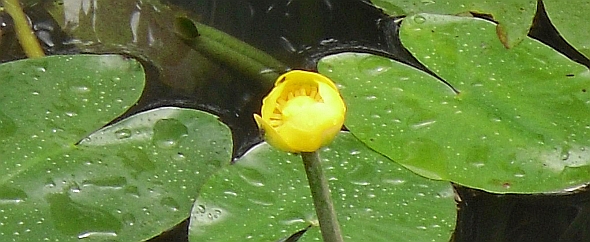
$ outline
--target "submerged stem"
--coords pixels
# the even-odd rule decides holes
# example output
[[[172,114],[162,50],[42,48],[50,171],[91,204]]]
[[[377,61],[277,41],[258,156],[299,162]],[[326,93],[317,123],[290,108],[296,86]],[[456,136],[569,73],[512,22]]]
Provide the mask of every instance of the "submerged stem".
[[[194,49],[200,52],[210,58],[252,78],[259,81],[263,86],[272,87],[276,79],[280,74],[288,69],[286,65],[264,52],[232,36],[214,28],[191,20],[185,17],[177,17],[174,28],[176,33],[182,38]]]
[[[321,166],[319,152],[315,151],[316,152],[303,152],[301,154],[311,191],[317,216],[319,221],[321,232],[324,242],[343,242],[341,232],[331,198],[329,187]]]
[[[20,4],[19,0],[2,0],[2,2],[6,11],[12,18],[15,24],[15,30],[20,44],[27,57],[32,58],[37,58],[45,56],[44,52],[39,43],[33,31],[29,25],[27,18]]]

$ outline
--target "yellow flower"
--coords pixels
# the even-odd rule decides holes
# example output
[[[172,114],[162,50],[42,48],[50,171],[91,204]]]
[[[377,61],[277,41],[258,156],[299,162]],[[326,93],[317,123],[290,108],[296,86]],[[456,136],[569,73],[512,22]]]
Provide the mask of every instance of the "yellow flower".
[[[265,138],[268,143],[281,150],[289,152],[312,152],[331,142],[338,133],[343,125],[346,109],[345,105],[336,86],[329,78],[317,73],[298,70],[293,70],[282,75],[277,79],[275,86],[263,101],[261,116],[253,114],[258,126],[264,133]]]

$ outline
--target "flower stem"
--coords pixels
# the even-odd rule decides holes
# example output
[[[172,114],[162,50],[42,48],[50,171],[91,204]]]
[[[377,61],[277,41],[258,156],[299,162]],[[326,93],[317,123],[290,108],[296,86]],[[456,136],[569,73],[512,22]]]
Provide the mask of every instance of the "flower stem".
[[[27,57],[32,58],[37,58],[45,56],[44,52],[39,43],[33,31],[29,25],[27,18],[18,0],[2,0],[2,2],[6,11],[12,18],[15,24],[15,28],[17,36],[21,46]]]
[[[301,153],[302,158],[310,187],[315,208],[318,218],[322,235],[324,242],[343,242],[343,239],[331,198],[329,187],[321,166],[319,152],[315,151],[316,152],[305,152]]]

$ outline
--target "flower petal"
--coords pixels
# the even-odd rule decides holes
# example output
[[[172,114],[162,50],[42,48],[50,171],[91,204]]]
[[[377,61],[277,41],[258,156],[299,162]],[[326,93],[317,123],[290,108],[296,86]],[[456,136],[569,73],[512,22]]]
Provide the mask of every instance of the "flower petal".
[[[264,137],[267,142],[268,143],[274,147],[284,151],[291,152],[297,152],[297,151],[290,148],[289,146],[274,128],[268,123],[260,116],[254,113],[254,117],[256,122],[258,126],[264,133]]]

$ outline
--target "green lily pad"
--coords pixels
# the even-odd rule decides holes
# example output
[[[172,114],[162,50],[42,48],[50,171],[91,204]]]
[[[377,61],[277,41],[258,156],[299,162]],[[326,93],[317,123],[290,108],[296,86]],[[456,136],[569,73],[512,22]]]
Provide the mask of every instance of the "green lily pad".
[[[423,14],[404,19],[400,33],[402,42],[417,59],[451,85],[458,93],[446,84],[418,70],[385,58],[364,54],[347,53],[323,58],[318,69],[342,85],[342,94],[349,108],[349,114],[345,123],[351,132],[370,147],[419,174],[432,178],[452,181],[466,186],[499,193],[528,193],[561,191],[590,183],[590,76],[587,69],[575,63],[541,43],[528,38],[515,48],[508,50],[495,40],[495,24],[473,18]]]
[[[138,62],[118,56],[77,55],[73,56],[57,56],[0,64],[1,87],[0,94],[1,113],[0,134],[0,166],[4,173],[0,180],[0,238],[11,241],[78,241],[82,239],[90,241],[143,241],[165,231],[186,218],[200,187],[208,176],[231,159],[231,135],[228,128],[219,122],[215,116],[200,111],[177,108],[161,108],[141,113],[92,133],[122,113],[140,97],[144,83],[143,70]]]
[[[577,0],[573,1],[569,1],[565,5],[563,1],[549,0],[543,1],[548,16],[552,23],[564,39],[580,52],[588,58],[590,58],[590,31],[588,31],[587,19],[590,14],[590,6],[587,1]]]
[[[435,181],[418,176],[366,147],[349,133],[341,133],[331,145],[321,151],[323,167],[329,180],[335,207],[337,212],[345,241],[449,241],[455,225],[456,209],[452,187],[448,182]],[[190,220],[189,241],[278,241],[317,222],[310,191],[300,156],[279,151],[264,143],[251,149],[233,165],[222,169],[205,184],[193,208]],[[298,241],[321,241],[321,236],[318,227],[311,227]]]
[[[444,1],[438,0],[372,0],[373,4],[384,10],[384,12],[393,16],[410,15],[421,13],[464,15],[470,12],[491,15],[492,18],[499,23],[496,30],[501,42],[508,48],[512,48],[522,41],[527,35],[532,24],[536,9],[537,0],[510,0],[498,1],[476,0],[448,0]]]
[[[138,100],[143,90],[145,78],[142,66],[134,60],[114,55],[78,55],[74,56],[51,56],[39,59],[30,59],[0,64],[0,105],[0,154],[3,154],[3,164],[10,164],[5,172],[17,174],[17,170],[27,169],[24,164],[14,166],[17,161],[25,160],[43,154],[51,154],[58,150],[67,148],[122,114]],[[5,180],[11,176],[2,176]]]

